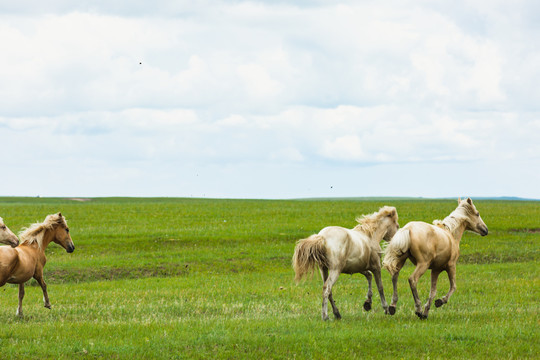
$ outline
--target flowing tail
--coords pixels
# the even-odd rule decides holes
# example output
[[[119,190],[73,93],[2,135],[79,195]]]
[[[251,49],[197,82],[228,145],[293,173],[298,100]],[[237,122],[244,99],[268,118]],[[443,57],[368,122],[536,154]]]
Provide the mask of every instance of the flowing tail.
[[[398,271],[397,266],[400,258],[409,250],[410,246],[410,236],[409,229],[400,229],[394,236],[387,247],[386,246],[383,262],[383,267],[385,268],[393,275]]]
[[[312,273],[317,264],[320,267],[328,267],[328,260],[326,246],[324,237],[320,235],[313,235],[307,238],[299,240],[296,245],[292,261],[292,265],[295,272],[295,281],[298,283],[307,273]]]

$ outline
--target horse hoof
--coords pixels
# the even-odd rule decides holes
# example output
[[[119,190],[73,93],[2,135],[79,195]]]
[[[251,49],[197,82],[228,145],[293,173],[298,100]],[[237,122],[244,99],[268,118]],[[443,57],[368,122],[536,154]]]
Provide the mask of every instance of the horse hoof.
[[[371,304],[371,303],[366,301],[363,305],[364,310],[366,311],[370,311],[372,307]]]
[[[337,320],[341,320],[341,315],[338,313],[339,314],[335,314],[335,319]]]
[[[423,320],[427,319],[427,315],[423,315],[425,314],[419,312],[415,312],[416,315],[422,320]]]
[[[390,306],[388,310],[388,311],[390,315],[394,315],[396,312],[396,307],[394,306]]]
[[[435,305],[437,308],[442,306],[443,305],[443,301],[441,299],[437,299],[435,302]]]

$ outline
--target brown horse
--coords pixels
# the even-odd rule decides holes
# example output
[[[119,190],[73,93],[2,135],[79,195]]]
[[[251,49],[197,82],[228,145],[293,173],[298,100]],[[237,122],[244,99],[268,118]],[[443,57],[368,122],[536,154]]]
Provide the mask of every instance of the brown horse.
[[[422,319],[426,319],[432,302],[436,294],[436,286],[439,274],[443,271],[447,272],[449,278],[450,288],[446,296],[435,301],[435,306],[439,307],[445,304],[456,289],[455,277],[456,273],[456,265],[459,255],[459,244],[465,229],[484,236],[488,234],[488,229],[470,198],[466,200],[458,200],[459,205],[453,212],[442,221],[436,220],[433,225],[422,222],[410,222],[399,231],[393,237],[385,251],[383,266],[392,274],[393,296],[389,311],[392,316],[395,312],[398,298],[397,291],[397,284],[399,272],[408,258],[417,266],[409,278],[409,282],[415,302],[416,315]],[[417,284],[420,277],[428,270],[431,269],[431,289],[429,297],[422,313],[421,302],[417,290]]]
[[[384,206],[377,212],[370,215],[366,215],[356,221],[360,222],[353,230],[337,226],[326,227],[317,234],[298,241],[293,256],[293,267],[295,271],[297,283],[305,275],[310,272],[317,266],[319,267],[323,282],[322,320],[328,320],[328,314],[327,305],[329,300],[331,304],[335,318],[340,320],[341,316],[332,296],[332,288],[340,273],[352,274],[357,273],[363,274],[368,282],[367,300],[363,303],[366,311],[371,310],[372,300],[372,274],[375,279],[383,308],[387,313],[388,307],[385,299],[381,277],[381,268],[380,255],[382,251],[380,245],[381,239],[390,240],[399,228],[397,210],[393,207]]]
[[[19,242],[18,238],[17,237],[4,223],[3,219],[0,216],[0,243],[2,244],[11,245],[9,246],[14,247],[18,246]]]
[[[69,229],[65,219],[61,213],[46,216],[44,223],[35,223],[19,234],[20,238],[20,245],[15,248],[0,247],[0,287],[6,283],[19,284],[19,303],[17,311],[17,315],[22,316],[22,302],[24,295],[24,283],[33,277],[37,280],[42,289],[43,293],[44,306],[50,309],[51,305],[49,301],[46,284],[43,278],[43,269],[46,263],[45,250],[50,242],[54,242],[65,248],[68,253],[74,252],[74,245],[69,233]]]

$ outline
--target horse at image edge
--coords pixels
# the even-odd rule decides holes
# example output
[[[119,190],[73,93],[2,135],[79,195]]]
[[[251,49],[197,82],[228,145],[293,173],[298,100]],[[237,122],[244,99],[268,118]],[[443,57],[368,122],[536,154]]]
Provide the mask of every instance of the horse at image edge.
[[[14,247],[18,246],[19,242],[19,241],[17,237],[5,224],[2,218],[0,216],[0,244],[11,245],[9,246]]]
[[[50,242],[54,242],[65,248],[68,253],[72,253],[75,247],[71,238],[66,221],[62,213],[48,215],[43,223],[37,223],[24,230],[19,234],[20,240],[19,246],[13,248],[5,247],[0,247],[0,287],[8,283],[19,284],[19,304],[17,310],[17,315],[22,316],[22,301],[24,297],[24,283],[34,277],[42,288],[43,294],[44,306],[50,309],[51,305],[49,301],[46,284],[43,278],[43,269],[46,263],[45,250]]]

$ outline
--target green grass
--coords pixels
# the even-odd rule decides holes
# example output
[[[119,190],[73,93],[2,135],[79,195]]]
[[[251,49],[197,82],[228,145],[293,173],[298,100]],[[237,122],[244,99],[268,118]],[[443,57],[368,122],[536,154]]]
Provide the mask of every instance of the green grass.
[[[430,221],[447,216],[456,206],[456,201],[401,199],[369,200],[271,200],[141,199],[101,198],[82,203],[63,199],[0,198],[0,214],[10,228],[16,232],[33,222],[42,221],[47,214],[60,211],[67,217],[76,249],[71,255],[53,243],[48,249],[45,275],[53,309],[43,308],[41,289],[32,281],[26,289],[23,318],[16,318],[17,286],[7,285],[0,289],[0,358],[131,358],[316,358],[539,358],[539,323],[540,274],[539,255],[540,202],[480,201],[475,202],[491,233],[484,238],[467,232],[461,242],[461,256],[457,271],[457,291],[444,307],[431,310],[429,320],[421,321],[415,315],[407,278],[414,268],[409,265],[404,268],[399,283],[400,299],[395,317],[384,315],[378,295],[374,294],[374,308],[368,314],[361,308],[368,288],[362,275],[341,275],[334,289],[334,295],[343,317],[341,321],[320,321],[321,284],[318,276],[298,285],[294,284],[290,262],[296,240],[316,232],[326,225],[355,226],[355,216],[373,212],[384,204],[397,206],[401,226],[412,220]],[[419,291],[424,301],[428,293],[429,275],[420,279]],[[442,273],[438,287],[440,295],[448,290],[448,278]],[[388,300],[391,296],[390,276],[385,272],[382,276]]]

